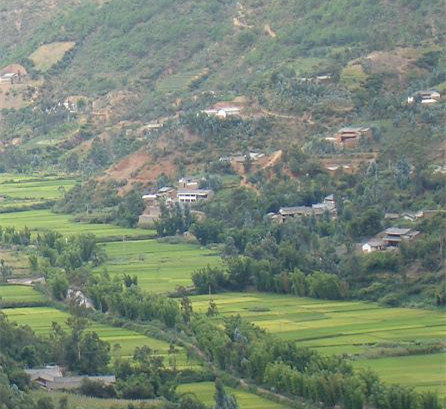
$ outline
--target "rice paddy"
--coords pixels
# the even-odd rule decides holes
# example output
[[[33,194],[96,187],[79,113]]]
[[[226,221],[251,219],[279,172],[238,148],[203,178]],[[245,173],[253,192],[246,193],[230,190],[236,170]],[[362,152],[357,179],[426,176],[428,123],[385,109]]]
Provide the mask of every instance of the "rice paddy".
[[[236,389],[225,387],[226,392],[234,395],[238,401],[240,409],[288,409],[289,406],[275,402],[252,393]],[[194,394],[204,403],[209,406],[213,407],[214,401],[215,387],[213,382],[202,382],[200,383],[193,383],[180,385],[177,390],[179,394],[188,393]]]
[[[53,213],[49,210],[32,210],[20,212],[0,214],[0,227],[13,226],[17,229],[22,229],[26,226],[32,230],[41,232],[51,230],[66,235],[93,233],[100,239],[108,238],[112,237],[122,239],[132,237],[150,236],[155,233],[150,230],[125,228],[107,224],[91,224],[75,222],[71,215]]]
[[[213,296],[220,314],[224,316],[239,315],[284,339],[296,341],[299,345],[313,348],[324,354],[339,354],[360,355],[376,347],[386,345],[410,343],[416,341],[421,344],[443,342],[446,338],[446,316],[442,312],[417,309],[383,308],[374,303],[329,301],[281,295],[254,293],[226,293]],[[426,383],[420,378],[415,356],[408,356],[368,360],[362,359],[354,362],[357,367],[365,367],[369,366],[390,382],[399,380],[409,385],[428,389],[429,385],[439,389],[441,393],[446,394],[446,384],[437,376],[445,372],[446,364],[442,354],[433,359],[432,355],[426,355],[431,359],[426,368],[426,373],[432,373],[433,380]],[[202,312],[208,308],[208,296],[192,297],[195,311]],[[405,375],[399,378],[398,373]]]
[[[168,357],[169,343],[120,327],[115,327],[94,322],[86,329],[88,330],[95,331],[101,339],[109,343],[113,352],[113,345],[120,344],[120,357],[131,357],[136,347],[140,347],[145,345],[151,348],[154,353],[164,357],[166,365],[168,362]],[[49,335],[53,322],[59,323],[64,328],[66,328],[66,320],[71,316],[67,313],[50,307],[33,307],[31,308],[21,308],[7,309],[3,311],[11,322],[15,322],[20,325],[28,325],[39,335],[45,336]],[[182,349],[177,347],[178,351],[177,361],[178,367],[185,366],[190,366],[187,362],[185,353]]]
[[[0,306],[9,304],[10,303],[22,303],[24,304],[29,303],[44,302],[45,298],[38,292],[33,288],[28,286],[16,285],[0,285]]]
[[[45,200],[56,199],[62,196],[64,191],[68,190],[76,184],[76,180],[72,178],[63,179],[55,177],[47,177],[43,178],[30,176],[24,176],[10,175],[6,174],[4,175],[0,175],[0,195],[6,198],[19,199],[43,199]]]
[[[192,285],[191,275],[194,271],[207,265],[215,265],[221,262],[220,257],[213,251],[191,244],[173,244],[161,243],[155,240],[142,240],[138,241],[128,241],[108,243],[104,244],[108,259],[107,263],[100,268],[106,267],[110,274],[120,274],[124,273],[137,276],[139,286],[145,290],[158,293],[172,291],[178,286],[188,286]]]
[[[437,391],[440,396],[446,397],[446,353],[437,353],[439,354],[417,355],[353,361],[356,368],[369,368],[380,374],[381,379],[389,383],[402,384],[414,387],[418,390],[423,391]]]

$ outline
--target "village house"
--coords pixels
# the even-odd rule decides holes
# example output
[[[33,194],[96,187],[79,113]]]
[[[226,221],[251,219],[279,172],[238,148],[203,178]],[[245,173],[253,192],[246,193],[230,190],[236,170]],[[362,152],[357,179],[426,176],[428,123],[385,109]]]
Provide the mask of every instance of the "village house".
[[[250,152],[247,154],[236,154],[232,156],[221,157],[220,156],[219,161],[224,162],[245,163],[248,159],[248,157],[250,161],[255,162],[264,157],[265,155],[264,153],[254,152]]]
[[[147,225],[151,225],[156,221],[160,219],[161,215],[161,208],[162,207],[154,205],[156,206],[150,206],[146,207],[143,214],[139,216],[139,219],[138,224],[141,226]]]
[[[226,119],[227,117],[236,116],[240,115],[241,109],[240,107],[232,106],[228,106],[224,107],[221,107],[212,109],[202,110],[201,113],[203,113],[209,116],[214,116],[220,119]]]
[[[201,183],[206,180],[204,178],[184,177],[178,180],[178,187],[181,189],[199,189]]]
[[[398,247],[402,241],[408,241],[412,240],[417,237],[420,233],[419,231],[415,231],[409,228],[399,228],[393,227],[387,229],[382,233],[384,234],[383,241],[387,247]]]
[[[177,198],[178,202],[183,203],[194,203],[198,201],[204,200],[205,201],[210,199],[214,196],[214,192],[212,190],[204,189],[179,189],[177,193]]]
[[[341,128],[333,137],[329,137],[325,138],[327,141],[331,142],[340,147],[345,148],[352,148],[356,146],[361,138],[369,138],[372,136],[372,132],[371,128],[367,127],[347,127],[345,128]]]
[[[0,84],[3,83],[13,84],[18,82],[19,81],[19,77],[18,74],[14,73],[9,73],[9,72],[0,76]]]
[[[75,389],[80,387],[83,380],[87,379],[91,381],[101,382],[105,385],[109,385],[116,382],[115,376],[64,376],[63,373],[62,368],[58,366],[46,366],[48,367],[37,369],[25,369],[25,373],[29,375],[31,380],[37,384],[42,388],[48,390]]]
[[[415,212],[406,212],[402,213],[403,220],[404,219],[413,222],[414,222],[420,219],[424,218],[424,216],[425,216],[423,211],[419,211]]]
[[[314,204],[310,206],[281,207],[276,215],[274,212],[267,215],[274,221],[279,223],[283,223],[287,219],[292,218],[303,217],[307,217],[314,216],[319,217],[327,213],[332,217],[336,217],[336,206],[335,199],[333,194],[325,197],[323,202]]]
[[[440,93],[438,91],[434,90],[428,90],[426,91],[419,91],[412,95],[413,96],[408,97],[407,102],[410,104],[414,103],[429,104],[435,103],[439,101],[441,97]]]
[[[157,193],[158,197],[164,198],[167,199],[174,199],[176,196],[176,191],[173,187],[167,186],[163,186],[165,187],[160,188]]]
[[[333,80],[332,74],[325,74],[323,75],[319,75],[311,77],[303,77],[299,78],[299,81],[303,83],[309,83],[324,84],[328,84],[332,82]]]
[[[377,251],[381,251],[385,249],[385,244],[383,240],[381,239],[371,239],[362,245],[362,249],[363,253],[371,253]]]

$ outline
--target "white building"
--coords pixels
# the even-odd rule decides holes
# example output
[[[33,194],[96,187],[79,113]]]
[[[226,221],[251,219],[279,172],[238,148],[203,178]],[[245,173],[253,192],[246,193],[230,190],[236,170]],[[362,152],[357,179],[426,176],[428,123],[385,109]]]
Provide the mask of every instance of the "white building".
[[[178,202],[183,203],[194,203],[198,201],[211,199],[215,193],[211,190],[199,189],[179,189],[177,193],[177,198]]]

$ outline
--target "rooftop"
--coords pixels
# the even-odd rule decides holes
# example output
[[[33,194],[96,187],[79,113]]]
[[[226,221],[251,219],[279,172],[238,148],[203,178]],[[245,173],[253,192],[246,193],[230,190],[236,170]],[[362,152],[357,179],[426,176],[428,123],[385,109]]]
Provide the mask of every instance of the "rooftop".
[[[388,235],[397,235],[399,236],[408,234],[411,230],[410,228],[402,228],[393,227],[386,229],[385,232]]]

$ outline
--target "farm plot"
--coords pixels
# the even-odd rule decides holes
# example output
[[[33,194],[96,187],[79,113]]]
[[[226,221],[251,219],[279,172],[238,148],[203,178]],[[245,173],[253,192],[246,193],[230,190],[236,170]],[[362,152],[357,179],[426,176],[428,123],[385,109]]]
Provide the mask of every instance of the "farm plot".
[[[55,391],[36,390],[31,392],[33,397],[38,399],[44,397],[51,397],[55,403],[59,401],[60,398],[64,396],[68,398],[68,404],[70,409],[108,409],[113,408],[118,409],[122,408],[127,409],[133,405],[133,407],[138,408],[140,404],[144,402],[147,406],[149,402],[152,409],[164,407],[164,402],[155,400],[146,401],[140,400],[110,399],[93,398],[70,393]]]
[[[252,393],[227,387],[224,387],[226,391],[234,395],[237,399],[240,409],[286,409],[290,407],[283,404],[277,403],[259,396]],[[200,383],[193,383],[180,385],[177,389],[179,394],[190,393],[194,394],[204,403],[212,407],[214,402],[215,387],[213,382],[202,382]]]
[[[371,345],[386,342],[406,342],[415,340],[424,341],[441,341],[446,335],[446,315],[441,313],[417,309],[383,308],[373,303],[329,301],[278,295],[251,293],[220,294],[214,297],[220,312],[224,315],[232,315],[239,314],[257,325],[286,339],[299,341],[299,345],[303,345],[317,348],[322,352],[332,353],[337,352],[362,352]],[[203,311],[207,308],[208,296],[193,297],[195,310]]]
[[[169,344],[161,340],[155,339],[127,329],[92,322],[87,330],[95,331],[99,335],[101,339],[109,343],[112,349],[114,345],[119,344],[121,348],[119,353],[123,357],[131,357],[136,347],[140,347],[146,345],[152,349],[156,354],[165,357],[165,364],[168,365],[168,356]],[[52,322],[56,322],[66,329],[66,321],[69,316],[69,314],[50,307],[36,307],[32,308],[18,308],[3,310],[11,322],[16,322],[21,325],[29,325],[38,335],[47,336],[51,330]],[[178,354],[176,358],[178,367],[186,366],[190,366],[187,360],[185,351],[178,347]]]
[[[10,175],[8,176],[3,176],[0,180],[0,196],[16,199],[40,199],[45,200],[56,199],[62,196],[63,192],[70,189],[76,184],[76,180],[71,178],[63,179],[52,177],[39,178],[37,177],[19,177],[15,175]]]
[[[445,341],[446,333],[446,315],[441,312],[416,309],[384,308],[372,303],[328,301],[281,295],[250,293],[229,293],[213,296],[220,314],[224,316],[239,314],[259,326],[285,339],[298,341],[298,345],[311,347],[324,354],[346,354],[358,355],[380,344],[402,344],[415,341],[424,343]],[[398,370],[409,378],[401,377],[401,383],[411,378],[407,384],[425,387],[421,379],[417,383],[418,370],[416,366],[404,365],[405,360],[413,357],[390,358],[398,362],[400,358],[402,367],[395,363],[395,379],[398,379]],[[373,368],[386,379],[392,373],[386,370],[385,362],[379,366],[379,360],[357,360],[356,365],[365,367],[370,363],[376,363]],[[192,297],[195,311],[206,311],[208,304],[208,295]],[[445,361],[435,358],[430,369],[437,372],[445,372]],[[446,393],[446,388],[442,385],[443,393]]]
[[[216,265],[221,262],[219,257],[216,253],[198,246],[189,244],[173,244],[161,243],[155,240],[136,241],[105,243],[104,247],[108,255],[108,260],[105,266],[110,274],[120,274],[124,273],[137,276],[139,287],[155,293],[173,291],[178,286],[191,286],[191,275],[194,271],[207,265]]]
[[[44,297],[38,292],[31,287],[27,286],[17,285],[0,285],[0,307],[6,305],[13,303],[30,304],[42,302],[46,301]]]
[[[358,368],[369,368],[380,374],[382,379],[389,383],[397,383],[415,387],[419,390],[424,390],[437,391],[441,397],[446,397],[446,353],[438,353],[439,354],[405,356],[354,361],[354,366]]]
[[[100,238],[113,237],[120,238],[144,236],[146,237],[155,234],[150,230],[123,228],[116,226],[105,224],[94,224],[80,223],[73,221],[71,215],[61,214],[56,214],[48,210],[33,210],[29,211],[3,214],[0,214],[0,226],[13,226],[17,229],[22,229],[26,226],[33,231],[42,231],[53,230],[65,235],[87,233],[92,233]]]
[[[4,260],[5,264],[12,268],[12,277],[15,278],[28,277],[32,275],[30,269],[28,258],[21,253],[17,249],[6,248],[0,247],[0,260]]]

